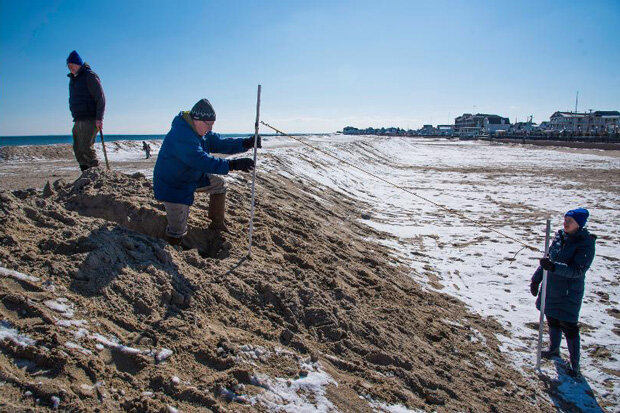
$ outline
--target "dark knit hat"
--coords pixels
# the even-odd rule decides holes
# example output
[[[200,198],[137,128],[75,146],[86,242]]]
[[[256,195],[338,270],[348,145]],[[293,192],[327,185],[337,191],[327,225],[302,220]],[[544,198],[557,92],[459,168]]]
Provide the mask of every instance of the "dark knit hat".
[[[584,227],[589,217],[589,212],[587,209],[583,208],[578,208],[573,210],[569,210],[565,215],[565,217],[568,216],[572,218],[578,223],[580,228]]]
[[[84,62],[83,61],[79,54],[75,50],[71,52],[67,58],[66,62],[67,64],[71,63],[76,64],[82,66]]]
[[[192,119],[204,121],[216,121],[216,115],[214,110],[212,106],[208,100],[205,98],[198,101],[193,107],[190,112],[190,115]]]

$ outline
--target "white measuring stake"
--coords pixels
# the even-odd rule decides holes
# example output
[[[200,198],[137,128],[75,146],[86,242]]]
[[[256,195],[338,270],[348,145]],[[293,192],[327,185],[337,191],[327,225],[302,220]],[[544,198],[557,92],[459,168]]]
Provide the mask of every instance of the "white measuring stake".
[[[261,84],[258,85],[257,95],[256,118],[255,124],[254,147],[254,152],[253,154],[254,166],[252,179],[251,196],[250,227],[249,228],[249,238],[248,257],[251,257],[252,238],[253,232],[254,207],[255,205],[255,187],[256,173],[257,149],[257,145],[259,126],[260,110],[260,106]]]
[[[547,272],[548,271],[543,269],[542,291],[541,294],[540,315],[539,320],[539,329],[537,350],[537,354],[536,369],[540,371],[542,346],[544,325],[544,315],[546,300]],[[547,257],[549,250],[550,226],[550,219],[547,219],[546,224],[545,248],[544,257]]]

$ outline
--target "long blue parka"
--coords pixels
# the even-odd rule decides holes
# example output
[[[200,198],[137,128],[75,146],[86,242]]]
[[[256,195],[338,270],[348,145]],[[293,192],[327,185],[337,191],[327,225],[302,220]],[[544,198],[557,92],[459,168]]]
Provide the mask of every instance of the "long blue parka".
[[[585,275],[594,258],[596,236],[589,233],[586,228],[582,228],[574,234],[567,234],[562,230],[558,231],[549,250],[549,258],[555,265],[555,271],[548,273],[545,315],[565,322],[577,323],[584,293],[585,281]],[[531,280],[538,283],[542,281],[543,268],[538,267]],[[541,293],[536,300],[536,307],[540,310]]]
[[[155,165],[153,178],[155,198],[160,201],[189,205],[193,203],[195,189],[210,185],[208,174],[215,174],[226,175],[229,171],[229,165],[228,160],[212,156],[211,153],[233,154],[247,151],[243,147],[243,138],[221,138],[219,134],[209,132],[203,137],[199,136],[183,117],[183,111],[173,119],[171,129],[165,137]]]

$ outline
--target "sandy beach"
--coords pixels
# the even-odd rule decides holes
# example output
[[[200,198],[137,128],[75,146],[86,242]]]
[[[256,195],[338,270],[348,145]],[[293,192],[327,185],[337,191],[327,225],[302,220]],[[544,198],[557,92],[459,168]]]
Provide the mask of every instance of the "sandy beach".
[[[455,296],[429,260],[432,255],[420,234],[408,239],[418,255],[403,252],[403,239],[384,226],[390,224],[369,195],[371,182],[352,178],[361,194],[339,192],[317,174],[310,182],[308,160],[318,172],[326,167],[319,158],[299,156],[284,143],[272,143],[261,155],[265,169],[258,173],[256,218],[252,259],[246,257],[250,197],[248,175],[230,174],[227,214],[231,235],[208,231],[207,198],[199,196],[191,211],[189,232],[182,247],[175,249],[161,239],[165,225],[164,206],[153,198],[150,176],[155,157],[146,161],[138,151],[125,158],[111,145],[112,172],[101,167],[79,173],[69,145],[3,149],[0,164],[0,313],[2,317],[0,371],[4,408],[19,411],[31,408],[88,411],[160,412],[165,411],[398,411],[479,411],[524,412],[557,411],[559,399],[571,406],[555,385],[527,378],[532,368],[516,365],[501,337],[516,337],[501,318],[480,316],[471,304]],[[580,171],[547,170],[565,181],[616,194],[618,171],[601,169],[595,178]],[[474,166],[453,166],[451,172],[437,163],[435,173],[468,176],[480,172],[506,178],[500,170],[477,171]],[[340,156],[350,156],[352,149],[345,141],[329,147]],[[618,390],[612,386],[610,398],[597,400],[612,407]],[[430,215],[419,211],[416,227],[424,227]],[[429,179],[421,185],[442,185]],[[531,219],[547,215],[541,209]],[[618,307],[613,295],[610,308]],[[495,219],[506,219],[507,210]],[[443,220],[436,210],[434,220]]]

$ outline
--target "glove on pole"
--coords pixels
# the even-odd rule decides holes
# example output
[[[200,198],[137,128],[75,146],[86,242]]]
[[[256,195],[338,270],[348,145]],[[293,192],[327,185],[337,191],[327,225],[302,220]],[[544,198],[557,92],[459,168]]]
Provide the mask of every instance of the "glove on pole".
[[[249,236],[248,257],[251,257],[252,238],[253,232],[254,207],[255,203],[255,187],[256,169],[254,167],[253,172],[251,194],[251,204],[250,219]],[[257,96],[256,119],[255,123],[254,146],[254,151],[253,155],[254,165],[256,165],[257,155],[257,146],[259,143],[259,137],[258,133],[259,129],[260,103],[261,86],[259,83],[257,91]]]

